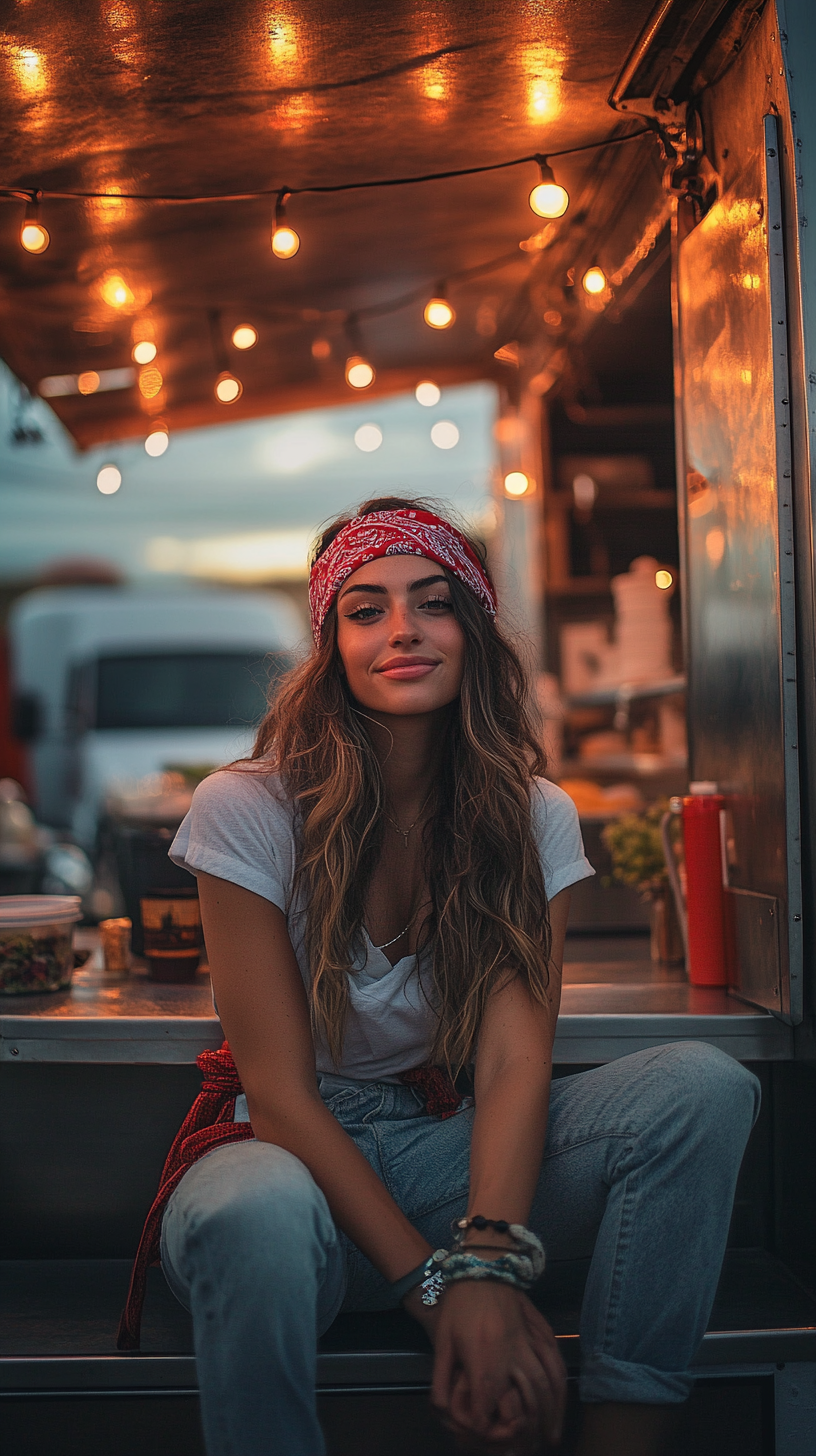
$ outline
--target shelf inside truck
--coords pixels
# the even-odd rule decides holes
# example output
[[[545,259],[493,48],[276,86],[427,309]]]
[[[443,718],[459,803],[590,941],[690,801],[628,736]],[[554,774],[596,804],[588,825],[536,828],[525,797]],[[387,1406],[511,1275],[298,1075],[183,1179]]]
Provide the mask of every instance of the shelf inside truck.
[[[702,1039],[724,1049],[740,1060],[787,1060],[792,1054],[792,1030],[776,1018],[729,995],[724,989],[691,987],[682,975],[669,977],[650,963],[646,937],[607,937],[569,938],[565,960],[563,994],[553,1057],[558,1064],[601,1063],[643,1048],[675,1040]],[[0,1005],[0,1063],[121,1063],[135,1065],[191,1064],[202,1050],[219,1046],[224,1037],[212,1006],[209,977],[200,973],[192,986],[163,986],[152,983],[142,971],[114,985],[101,984],[92,972],[78,972],[69,990],[49,995],[4,997]]]

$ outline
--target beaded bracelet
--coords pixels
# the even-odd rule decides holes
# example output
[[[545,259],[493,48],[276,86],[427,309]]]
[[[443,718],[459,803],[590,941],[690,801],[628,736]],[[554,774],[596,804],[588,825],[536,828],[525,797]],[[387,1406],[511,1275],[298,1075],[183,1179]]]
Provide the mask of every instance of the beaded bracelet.
[[[469,1218],[465,1217],[453,1220],[452,1225],[453,1232],[461,1238],[468,1229],[472,1227],[480,1231],[490,1228],[501,1234],[508,1234],[511,1230],[511,1224],[504,1219],[494,1220],[477,1214]]]
[[[473,1220],[456,1220],[457,1240],[454,1248],[441,1265],[440,1272],[443,1285],[464,1280],[490,1280],[511,1284],[525,1291],[529,1290],[544,1273],[545,1255],[540,1239],[523,1225],[507,1224],[505,1229],[495,1229],[496,1232],[506,1232],[514,1239],[515,1249],[503,1251],[496,1259],[486,1260],[477,1257],[471,1249],[490,1247],[481,1245],[463,1246],[461,1240],[467,1227],[494,1226],[500,1221],[481,1220],[479,1225]]]
[[[474,1255],[463,1253],[453,1253],[442,1267],[440,1271],[443,1287],[457,1282],[468,1281],[502,1282],[526,1292],[531,1288],[534,1281],[529,1275],[528,1269],[521,1266],[515,1255],[502,1256],[494,1260],[483,1260]]]

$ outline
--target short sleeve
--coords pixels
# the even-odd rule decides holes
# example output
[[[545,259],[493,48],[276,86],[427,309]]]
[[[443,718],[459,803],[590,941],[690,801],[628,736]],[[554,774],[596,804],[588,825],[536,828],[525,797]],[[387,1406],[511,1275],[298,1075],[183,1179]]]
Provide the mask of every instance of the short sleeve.
[[[241,769],[216,771],[197,787],[189,810],[168,853],[173,862],[195,874],[201,871],[248,889],[287,912],[290,905],[295,855],[292,806],[282,790],[277,776]]]
[[[593,876],[596,872],[585,856],[577,810],[571,798],[558,786],[544,779],[537,779],[532,792],[532,819],[540,855],[547,897],[551,900],[560,892],[583,879]]]

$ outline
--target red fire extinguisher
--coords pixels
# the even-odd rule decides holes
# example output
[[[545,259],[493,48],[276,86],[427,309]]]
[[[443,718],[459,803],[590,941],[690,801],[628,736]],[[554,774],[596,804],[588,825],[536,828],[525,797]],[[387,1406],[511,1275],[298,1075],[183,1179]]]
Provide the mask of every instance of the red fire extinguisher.
[[[683,829],[685,857],[688,964],[689,981],[694,985],[725,986],[729,981],[724,893],[723,846],[722,822],[725,799],[715,791],[716,785],[691,785],[692,793],[683,798]]]

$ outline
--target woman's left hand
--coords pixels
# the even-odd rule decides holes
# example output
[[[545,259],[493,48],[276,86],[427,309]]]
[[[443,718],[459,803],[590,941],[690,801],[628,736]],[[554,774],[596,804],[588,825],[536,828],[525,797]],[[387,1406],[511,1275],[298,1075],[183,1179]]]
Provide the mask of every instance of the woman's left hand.
[[[555,1446],[560,1439],[563,1425],[566,1387],[566,1372],[551,1328],[525,1295],[512,1287],[494,1281],[461,1281],[446,1289],[432,1332],[435,1348],[434,1375],[431,1400],[447,1427],[455,1434],[461,1447],[475,1456],[530,1456],[540,1449],[542,1440]]]

